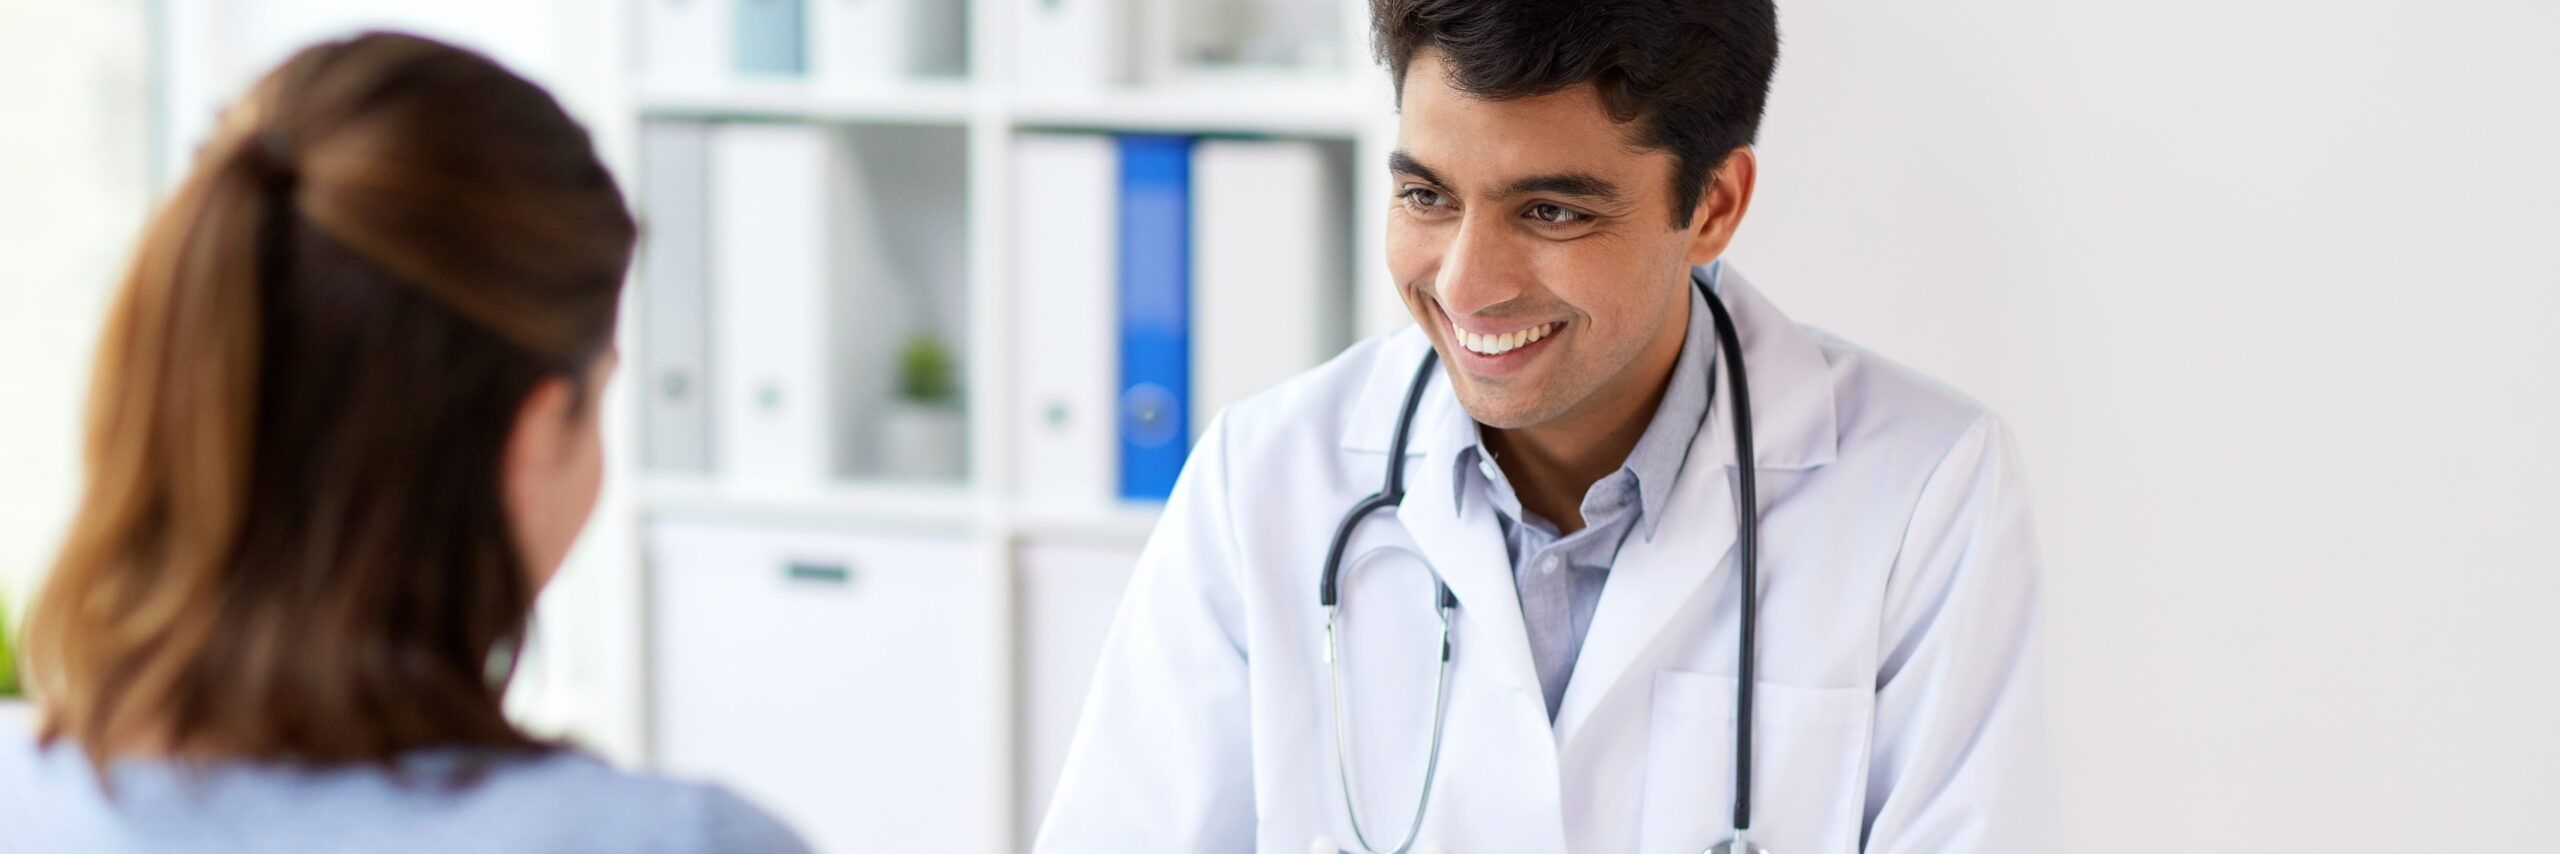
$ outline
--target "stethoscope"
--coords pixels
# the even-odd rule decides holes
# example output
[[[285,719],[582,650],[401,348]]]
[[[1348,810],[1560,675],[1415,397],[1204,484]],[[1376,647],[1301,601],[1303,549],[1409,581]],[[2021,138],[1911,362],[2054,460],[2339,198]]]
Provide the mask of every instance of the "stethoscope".
[[[1734,780],[1732,838],[1707,850],[1711,854],[1767,854],[1749,843],[1753,704],[1757,522],[1754,454],[1746,373],[1738,335],[1730,317],[1708,279],[1692,273],[1692,280],[1709,307],[1732,389],[1733,442],[1738,466],[1736,485],[1737,555],[1741,582]],[[1352,785],[1343,699],[1345,693],[1336,614],[1340,597],[1339,576],[1345,550],[1360,521],[1378,510],[1398,506],[1404,497],[1403,460],[1418,404],[1438,362],[1436,351],[1426,352],[1402,403],[1382,490],[1357,503],[1338,525],[1328,549],[1320,587],[1320,603],[1325,614],[1326,660],[1331,673],[1333,722],[1337,764],[1346,812],[1361,852],[1378,851],[1368,841]],[[1440,653],[1424,778],[1412,819],[1402,839],[1388,852],[1402,854],[1411,850],[1422,826],[1442,746],[1452,658],[1452,616],[1458,604],[1453,592],[1434,572],[1435,609],[1440,625]]]

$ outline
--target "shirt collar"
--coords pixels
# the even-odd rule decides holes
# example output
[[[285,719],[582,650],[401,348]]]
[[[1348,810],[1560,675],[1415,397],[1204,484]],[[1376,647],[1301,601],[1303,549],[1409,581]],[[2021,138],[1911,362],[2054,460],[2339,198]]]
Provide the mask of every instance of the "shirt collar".
[[[1665,392],[1646,428],[1618,471],[1631,472],[1637,483],[1639,527],[1649,541],[1659,526],[1671,491],[1701,428],[1711,403],[1710,372],[1717,356],[1714,326],[1703,296],[1690,286],[1688,327],[1683,345],[1666,382]],[[1469,419],[1467,443],[1453,456],[1455,484],[1470,484],[1470,467],[1492,468],[1483,474],[1489,478],[1502,478],[1500,470],[1484,463],[1490,456],[1483,446],[1483,427]],[[1467,494],[1477,490],[1463,487],[1452,490],[1456,512],[1463,516]],[[1496,510],[1517,513],[1494,492]],[[1502,488],[1493,482],[1483,483],[1488,492]]]

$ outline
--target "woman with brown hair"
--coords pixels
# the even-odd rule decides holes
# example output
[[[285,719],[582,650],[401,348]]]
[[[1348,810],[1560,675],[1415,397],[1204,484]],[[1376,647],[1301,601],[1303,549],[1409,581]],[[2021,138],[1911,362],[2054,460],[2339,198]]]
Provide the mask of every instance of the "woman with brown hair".
[[[0,745],[0,849],[48,851],[803,851],[778,821],[718,788],[635,777],[516,728],[500,705],[536,599],[591,513],[601,481],[599,392],[617,363],[610,341],[636,227],[584,131],[544,91],[477,54],[417,37],[375,34],[310,47],[265,77],[227,115],[190,176],[151,224],[105,325],[88,412],[85,495],[27,626],[24,654],[40,727],[34,745]]]

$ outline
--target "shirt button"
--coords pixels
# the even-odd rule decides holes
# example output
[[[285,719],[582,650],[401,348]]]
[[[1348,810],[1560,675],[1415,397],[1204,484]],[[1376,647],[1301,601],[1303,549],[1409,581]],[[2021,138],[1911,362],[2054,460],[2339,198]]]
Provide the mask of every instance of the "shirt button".
[[[1539,563],[1539,567],[1542,572],[1554,572],[1558,567],[1558,559],[1551,555],[1541,559]]]

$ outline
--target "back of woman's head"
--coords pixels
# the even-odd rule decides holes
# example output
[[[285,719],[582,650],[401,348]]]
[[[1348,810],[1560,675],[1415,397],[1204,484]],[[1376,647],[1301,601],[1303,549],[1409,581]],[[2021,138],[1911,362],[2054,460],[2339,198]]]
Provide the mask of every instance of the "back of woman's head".
[[[636,227],[584,131],[541,89],[475,53],[411,36],[372,34],[308,48],[265,77],[228,113],[191,174],[150,225],[104,327],[88,413],[85,494],[27,628],[25,651],[47,741],[68,736],[100,763],[123,752],[327,763],[382,761],[423,746],[537,747],[503,717],[500,702],[538,585],[512,530],[500,478],[511,430],[530,394],[566,381],[582,414],[593,407],[588,369],[606,353]]]

